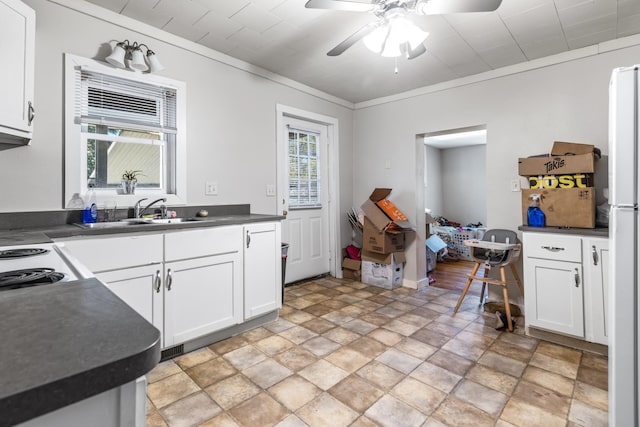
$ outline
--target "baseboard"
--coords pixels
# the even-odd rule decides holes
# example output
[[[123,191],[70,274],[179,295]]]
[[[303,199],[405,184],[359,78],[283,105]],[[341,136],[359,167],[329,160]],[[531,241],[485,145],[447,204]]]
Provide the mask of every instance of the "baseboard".
[[[429,285],[429,281],[428,277],[418,281],[406,279],[403,278],[402,286],[405,287],[416,290]]]
[[[587,351],[606,356],[608,355],[608,346],[590,342],[577,338],[567,336],[551,332],[528,326],[525,329],[525,334],[532,337],[545,340],[553,343],[570,347],[585,351]]]

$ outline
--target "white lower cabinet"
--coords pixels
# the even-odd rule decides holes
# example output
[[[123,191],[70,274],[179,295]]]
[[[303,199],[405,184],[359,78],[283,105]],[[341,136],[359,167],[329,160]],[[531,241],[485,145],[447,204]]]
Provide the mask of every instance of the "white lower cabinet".
[[[274,311],[281,307],[281,231],[279,221],[252,224],[169,231],[163,233],[67,239],[62,240],[67,249],[115,294],[162,332],[162,348],[174,346],[241,323],[245,321]]]
[[[608,261],[606,248],[607,238],[593,238],[577,235],[525,232],[523,236],[525,307],[525,325],[575,337],[606,345],[606,295],[607,291],[606,268]],[[589,262],[592,258],[592,245],[597,253],[598,265],[592,266]]]
[[[176,345],[242,322],[242,257],[239,251],[215,256],[166,263],[164,337],[166,346]]]
[[[158,330],[162,331],[164,318],[162,285],[163,269],[162,263],[158,263],[146,266],[127,268],[99,273],[95,276],[102,282],[114,293],[150,323],[154,325]]]
[[[256,223],[244,226],[244,292],[244,318],[249,319],[270,312],[281,307],[282,299],[282,283],[281,260],[280,254],[281,250],[281,223]]]

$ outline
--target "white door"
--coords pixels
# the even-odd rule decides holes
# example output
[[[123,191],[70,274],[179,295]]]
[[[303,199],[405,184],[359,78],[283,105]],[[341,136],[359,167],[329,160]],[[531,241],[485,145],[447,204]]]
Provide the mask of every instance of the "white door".
[[[525,261],[525,293],[528,301],[525,307],[525,316],[529,325],[549,330],[584,338],[583,293],[582,265],[578,263],[546,259],[540,259],[527,257]]]
[[[162,283],[163,267],[161,263],[157,264],[123,269],[100,273],[95,276],[100,280],[114,293],[149,322],[153,324],[157,329],[163,332],[163,298]]]
[[[286,157],[282,161],[285,166],[279,170],[286,175],[286,185],[279,194],[283,214],[287,215],[282,224],[282,242],[289,243],[285,283],[289,283],[330,272],[329,226],[328,163],[328,127],[324,125],[285,117],[283,131],[286,137],[280,139],[287,146],[278,151]]]
[[[244,316],[245,320],[267,313],[280,308],[282,299],[280,246],[281,240],[281,223],[255,223],[245,226],[244,255]]]
[[[242,322],[242,253],[235,252],[226,254],[188,260],[165,263],[165,290],[164,343],[166,347],[182,343]]]

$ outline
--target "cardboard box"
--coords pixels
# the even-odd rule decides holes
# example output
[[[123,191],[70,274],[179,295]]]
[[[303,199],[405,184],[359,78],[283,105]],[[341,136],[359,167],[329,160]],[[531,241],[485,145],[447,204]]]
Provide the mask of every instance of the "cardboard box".
[[[437,221],[428,213],[425,212],[426,235],[426,239],[428,239],[431,235],[431,224]]]
[[[581,188],[592,187],[594,183],[594,175],[585,173],[574,173],[576,174],[556,175],[548,175],[528,176],[529,188]]]
[[[540,206],[545,215],[545,225],[551,227],[560,227],[595,228],[595,192],[593,187],[586,188],[522,189],[522,210],[523,224],[527,225],[527,211],[531,203],[530,195],[535,193],[543,195]]]
[[[403,273],[403,265],[406,260],[404,253],[401,252],[384,255],[363,251],[362,260],[362,283],[364,283],[388,289],[396,288],[402,285]]]
[[[565,156],[572,155],[576,155],[589,154],[594,153],[594,145],[576,143],[568,142],[555,141],[551,151],[551,155]]]
[[[368,216],[365,216],[363,232],[363,250],[364,250],[381,254],[387,254],[404,250],[405,242],[405,231],[379,231],[377,227],[370,220]]]
[[[555,141],[550,155],[526,158],[519,158],[519,176],[562,175],[580,173],[593,173],[595,169],[594,145]]]
[[[361,276],[360,269],[361,271],[361,261],[353,259],[348,257],[346,249],[342,248],[342,255],[343,259],[342,264],[343,278],[346,279],[356,280],[359,281]]]
[[[393,230],[399,230],[411,231],[414,227],[407,219],[405,215],[390,201],[385,198],[392,192],[392,189],[376,188],[365,202],[360,206],[365,215],[374,224],[378,231]]]
[[[586,154],[567,156],[550,156],[523,158],[519,158],[519,176],[525,176],[550,175],[562,175],[580,173],[593,173],[595,168],[594,161],[594,155],[592,154]]]

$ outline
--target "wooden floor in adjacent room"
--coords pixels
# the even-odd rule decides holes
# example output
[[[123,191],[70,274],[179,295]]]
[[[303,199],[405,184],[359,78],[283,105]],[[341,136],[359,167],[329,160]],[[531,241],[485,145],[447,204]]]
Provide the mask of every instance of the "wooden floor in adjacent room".
[[[461,260],[457,261],[438,262],[435,269],[428,275],[436,280],[429,286],[462,292],[475,263],[470,261]],[[474,281],[469,290],[469,294],[479,295],[481,290],[482,285],[479,281]],[[477,274],[482,276],[484,267],[481,267]]]

